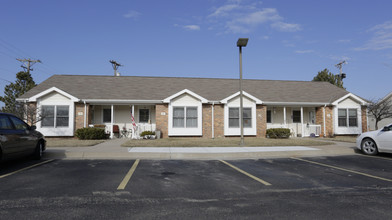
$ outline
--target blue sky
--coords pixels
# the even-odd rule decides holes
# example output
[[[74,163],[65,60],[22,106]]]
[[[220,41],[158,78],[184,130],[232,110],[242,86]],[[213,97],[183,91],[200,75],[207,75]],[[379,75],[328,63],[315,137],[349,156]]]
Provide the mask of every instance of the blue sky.
[[[71,0],[65,1],[43,0],[0,0],[0,95],[3,95],[4,86],[15,80],[15,74],[22,69],[16,58],[40,59],[43,63],[34,65],[32,75],[36,82],[40,83],[54,74],[100,75],[113,75],[113,70],[109,60],[115,60],[123,65],[119,70],[122,75],[133,76],[207,77],[220,78],[239,78],[237,39],[241,37],[250,38],[247,47],[243,49],[243,78],[254,79],[310,81],[320,71],[327,67],[333,74],[339,71],[334,65],[343,60],[349,61],[342,69],[347,75],[344,84],[348,91],[368,99],[381,98],[391,92],[392,72],[392,1],[384,0],[367,1],[363,0],[266,0],[262,1],[244,0],[169,0],[165,1],[139,0],[127,1]]]

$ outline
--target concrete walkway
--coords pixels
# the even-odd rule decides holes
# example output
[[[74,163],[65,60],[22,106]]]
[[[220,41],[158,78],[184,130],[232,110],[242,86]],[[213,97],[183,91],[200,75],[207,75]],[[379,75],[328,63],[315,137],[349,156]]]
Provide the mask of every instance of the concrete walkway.
[[[223,159],[246,159],[269,158],[304,157],[327,156],[350,155],[356,154],[354,143],[337,142],[333,145],[315,146],[285,146],[263,147],[135,147],[129,148],[120,146],[128,139],[116,139],[109,140],[97,145],[88,147],[59,147],[47,148],[43,158],[58,159],[188,159],[210,160]]]

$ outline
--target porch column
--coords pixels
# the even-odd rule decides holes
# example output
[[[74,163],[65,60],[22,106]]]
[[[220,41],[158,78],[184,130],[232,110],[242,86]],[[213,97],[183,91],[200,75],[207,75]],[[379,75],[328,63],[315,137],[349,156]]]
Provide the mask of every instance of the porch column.
[[[324,137],[326,137],[326,110],[325,112],[326,108],[326,105],[324,105],[323,110],[323,126],[324,130],[323,128],[324,132]]]
[[[133,123],[137,124],[136,123],[134,119],[134,105],[132,105],[131,111],[132,117],[131,121],[132,125],[132,138],[133,138],[137,137],[135,135],[136,130],[135,132],[135,126],[134,128]]]
[[[87,105],[85,100],[84,102],[84,128],[88,127],[87,126]]]
[[[303,122],[304,124],[303,117],[303,108],[301,105],[301,137],[304,137],[304,125]]]
[[[212,126],[211,125],[212,128],[212,132],[211,130],[212,134],[212,139],[214,139],[214,102],[212,102],[211,109],[212,118],[211,116],[212,120],[211,122]]]
[[[114,113],[114,107],[115,106],[111,105],[111,124],[110,133],[110,137],[113,138],[113,127]]]
[[[284,123],[284,127],[287,128],[286,119],[286,108],[284,105],[283,110],[283,115]]]

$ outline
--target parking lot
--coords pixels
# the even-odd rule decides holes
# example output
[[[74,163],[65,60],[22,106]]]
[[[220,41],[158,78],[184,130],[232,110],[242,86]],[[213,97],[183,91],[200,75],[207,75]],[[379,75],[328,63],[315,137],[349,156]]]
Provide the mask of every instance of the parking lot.
[[[22,160],[3,163],[0,172],[0,217],[12,219],[38,218],[45,219],[95,218],[102,219],[112,218],[119,219],[184,218],[202,218],[227,219],[250,218],[297,219],[388,219],[392,213],[392,175],[390,171],[392,166],[392,157],[388,155],[369,157],[358,154],[349,156],[245,160],[210,160],[206,161],[196,160],[191,161],[177,160],[46,160],[40,161]]]

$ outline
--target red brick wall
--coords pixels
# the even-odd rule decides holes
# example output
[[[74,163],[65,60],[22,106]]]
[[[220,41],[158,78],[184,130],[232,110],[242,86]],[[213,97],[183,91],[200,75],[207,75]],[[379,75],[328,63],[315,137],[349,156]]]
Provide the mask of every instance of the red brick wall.
[[[366,132],[368,131],[367,122],[367,116],[366,118],[367,114],[366,116],[367,111],[367,107],[366,106],[362,106],[361,108],[361,112],[362,126],[362,132]]]
[[[205,138],[212,138],[212,105],[208,104],[203,104],[202,107],[202,137]]]
[[[332,136],[334,135],[333,124],[333,106],[326,106],[325,110],[325,114],[326,134],[325,132],[326,137]],[[317,107],[316,110],[316,124],[322,125],[321,126],[321,136],[324,136],[324,116],[323,111],[324,107]]]
[[[84,126],[85,108],[85,104],[83,103],[75,103],[75,109],[74,116],[75,114],[75,119],[74,123],[75,123],[74,129],[75,131],[80,128],[83,128]],[[90,116],[89,112],[90,110],[90,106],[88,103],[87,105],[86,123],[86,127],[87,127],[90,121]],[[79,112],[82,112],[82,115],[78,115]]]
[[[266,118],[267,120],[267,107],[263,105],[256,105],[256,119],[257,133],[257,137],[265,137],[266,133],[267,125]]]
[[[222,104],[215,104],[214,107],[214,137],[216,138],[220,138],[224,137],[224,105]]]
[[[161,131],[161,137],[163,138],[167,138],[168,136],[168,104],[157,104],[156,107],[156,129]]]

